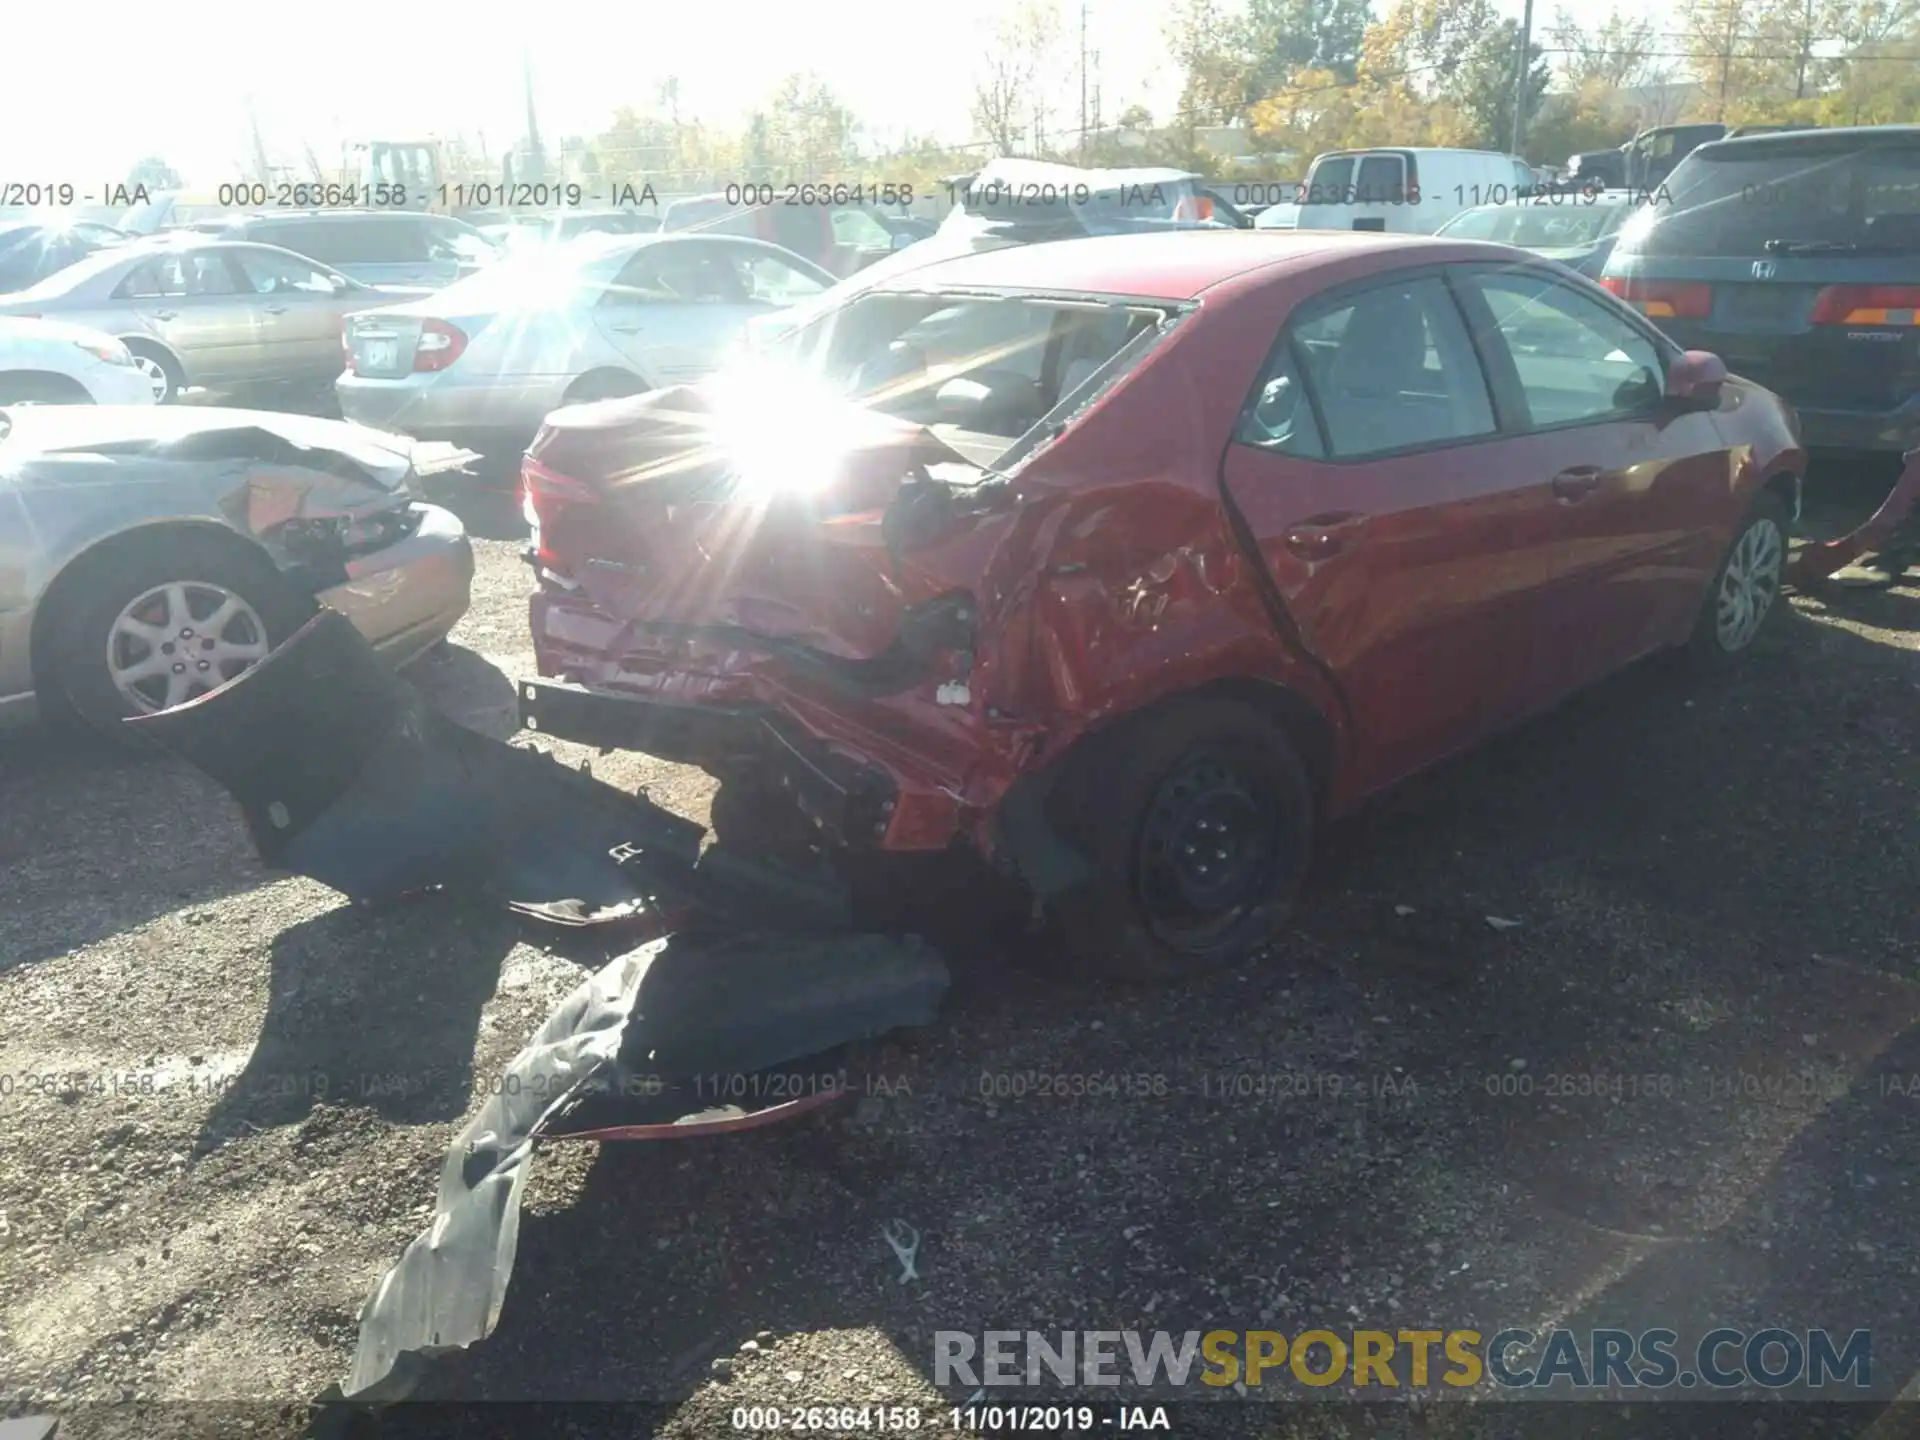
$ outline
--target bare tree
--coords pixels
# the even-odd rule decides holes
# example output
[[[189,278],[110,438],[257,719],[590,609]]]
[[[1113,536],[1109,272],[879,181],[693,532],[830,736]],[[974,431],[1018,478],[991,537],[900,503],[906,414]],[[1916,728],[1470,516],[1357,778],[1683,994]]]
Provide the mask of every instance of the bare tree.
[[[976,70],[971,108],[973,121],[999,155],[1013,154],[1025,142],[1037,148],[1042,142],[1050,103],[1044,79],[1052,68],[1048,63],[1059,41],[1060,23],[1056,0],[1019,0],[998,18],[983,52],[987,58]]]
[[[1616,9],[1596,28],[1588,31],[1565,8],[1558,10],[1547,32],[1550,44],[1558,53],[1558,65],[1571,89],[1577,90],[1594,83],[1612,91],[1632,89],[1658,82],[1660,68],[1652,57],[1661,49],[1655,20],[1633,18]]]

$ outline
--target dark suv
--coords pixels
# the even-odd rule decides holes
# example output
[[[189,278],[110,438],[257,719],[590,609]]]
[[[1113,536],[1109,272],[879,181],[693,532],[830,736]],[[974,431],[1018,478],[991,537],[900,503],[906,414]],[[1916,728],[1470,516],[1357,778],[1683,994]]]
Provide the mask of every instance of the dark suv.
[[[368,285],[440,288],[472,273],[497,255],[495,247],[473,227],[453,217],[408,211],[315,210],[254,214],[200,224],[194,228],[219,233],[222,238],[273,245],[312,259]]]
[[[1697,148],[1671,173],[1662,195],[1625,226],[1605,270],[1602,285],[1640,309],[1683,346],[1714,351],[1734,370],[1785,396],[1799,412],[1807,445],[1900,452],[1920,443],[1920,125],[1787,132],[1722,141]]]

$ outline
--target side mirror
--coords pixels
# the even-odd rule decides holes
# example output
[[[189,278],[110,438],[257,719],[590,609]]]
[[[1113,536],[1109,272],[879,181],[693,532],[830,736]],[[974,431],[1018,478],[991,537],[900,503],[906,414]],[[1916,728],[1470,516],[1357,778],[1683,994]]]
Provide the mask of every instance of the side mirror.
[[[1685,352],[1674,361],[1667,374],[1664,392],[1666,398],[1686,409],[1711,409],[1718,405],[1722,388],[1728,378],[1728,372],[1723,361],[1711,352],[1694,350]]]

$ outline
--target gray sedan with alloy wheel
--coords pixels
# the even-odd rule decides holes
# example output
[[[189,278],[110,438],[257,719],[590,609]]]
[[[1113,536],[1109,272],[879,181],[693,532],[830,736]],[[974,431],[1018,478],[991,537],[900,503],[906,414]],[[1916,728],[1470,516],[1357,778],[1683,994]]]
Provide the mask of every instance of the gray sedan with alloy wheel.
[[[404,665],[444,638],[468,608],[474,557],[464,527],[449,511],[418,501],[414,461],[402,442],[351,423],[257,411],[148,407],[0,408],[0,723],[40,712],[73,713],[107,734],[124,738],[123,718],[187,703],[255,665],[324,605],[345,613],[390,663]]]
[[[325,393],[341,369],[343,316],[431,292],[429,286],[373,288],[311,260],[269,245],[222,241],[190,233],[103,248],[23,291],[0,298],[0,314],[57,320],[101,330],[122,340],[162,405],[178,399],[183,389],[201,387],[227,396],[262,392]]]

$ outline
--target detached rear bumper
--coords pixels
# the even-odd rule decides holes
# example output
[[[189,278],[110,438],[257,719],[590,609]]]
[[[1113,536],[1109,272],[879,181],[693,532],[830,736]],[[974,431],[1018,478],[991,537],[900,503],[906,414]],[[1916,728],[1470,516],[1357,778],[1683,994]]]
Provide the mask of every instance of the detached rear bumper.
[[[1803,586],[1820,581],[1866,553],[1884,551],[1894,547],[1920,547],[1920,447],[1906,452],[1903,472],[1880,507],[1866,523],[1846,535],[1827,541],[1810,543],[1795,554],[1785,573],[1789,582]]]
[[[606,749],[631,749],[679,763],[695,764],[717,771],[750,766],[770,773],[832,841],[853,848],[885,845],[899,806],[900,786],[884,768],[837,753],[821,740],[766,706],[693,706],[608,694],[561,682],[534,680],[519,683],[519,713],[522,726],[538,733]]]

